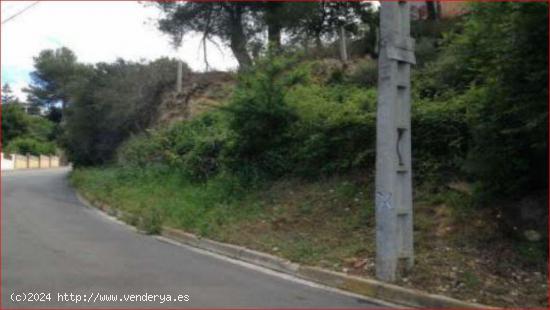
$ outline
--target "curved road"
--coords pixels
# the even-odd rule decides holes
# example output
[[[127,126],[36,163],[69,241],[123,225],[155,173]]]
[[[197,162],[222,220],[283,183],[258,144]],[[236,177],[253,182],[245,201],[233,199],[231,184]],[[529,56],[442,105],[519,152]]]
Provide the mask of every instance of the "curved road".
[[[152,237],[139,234],[129,227],[115,222],[93,209],[87,208],[79,202],[67,182],[68,169],[52,169],[2,172],[2,307],[37,307],[46,308],[69,307],[140,307],[144,308],[191,307],[306,307],[310,308],[327,307],[380,307],[380,305],[353,295],[321,287],[259,268],[239,263],[190,248],[162,242]],[[42,300],[21,302],[11,301],[24,296]],[[116,302],[99,302],[105,297],[118,298]],[[167,293],[173,299],[179,298],[184,300],[168,302]],[[125,298],[136,298],[134,302],[121,300]],[[185,301],[185,295],[189,296],[189,301]],[[43,293],[30,295],[24,293]]]

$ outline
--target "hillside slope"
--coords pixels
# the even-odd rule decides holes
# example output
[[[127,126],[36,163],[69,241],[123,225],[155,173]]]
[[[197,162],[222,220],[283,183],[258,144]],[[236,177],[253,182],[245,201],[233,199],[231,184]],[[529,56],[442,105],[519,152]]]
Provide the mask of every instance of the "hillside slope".
[[[184,76],[182,86],[182,91],[178,93],[177,91],[171,91],[164,94],[158,109],[158,115],[157,119],[154,123],[153,127],[164,126],[180,121],[192,119],[201,113],[214,107],[218,107],[229,97],[236,82],[234,74],[225,72],[208,72],[204,73],[190,73]]]

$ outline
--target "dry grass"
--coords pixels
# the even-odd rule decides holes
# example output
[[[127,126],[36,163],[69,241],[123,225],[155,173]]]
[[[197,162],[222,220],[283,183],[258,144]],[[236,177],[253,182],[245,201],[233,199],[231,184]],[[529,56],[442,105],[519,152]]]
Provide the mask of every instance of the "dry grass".
[[[507,307],[547,307],[547,293],[546,266],[543,258],[535,263],[524,258],[514,242],[507,240],[499,233],[496,218],[488,212],[463,212],[443,203],[435,204],[417,201],[415,205],[415,222],[414,226],[416,255],[414,269],[399,280],[399,285],[489,305]],[[366,186],[364,180],[331,179],[326,181],[306,184],[296,181],[279,182],[262,194],[261,198],[265,205],[265,213],[255,221],[235,222],[219,236],[221,240],[246,246],[279,255],[297,262],[319,266],[360,276],[375,277],[375,253],[374,208],[370,197],[371,189]]]

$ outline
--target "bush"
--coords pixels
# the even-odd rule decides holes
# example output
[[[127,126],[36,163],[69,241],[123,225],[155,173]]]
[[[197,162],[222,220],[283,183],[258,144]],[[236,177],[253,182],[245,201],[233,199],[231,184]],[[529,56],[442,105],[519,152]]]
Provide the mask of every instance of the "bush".
[[[239,82],[230,103],[225,109],[229,117],[229,125],[230,134],[228,143],[224,153],[224,157],[230,170],[247,178],[259,175],[270,176],[279,176],[289,171],[288,163],[290,135],[289,128],[296,119],[295,111],[287,104],[284,94],[285,89],[299,80],[299,74],[288,73],[289,69],[296,64],[294,60],[285,60],[281,58],[267,58],[256,66],[253,70],[240,76]]]
[[[266,62],[256,67],[254,71],[242,77],[234,97],[227,110],[230,116],[229,140],[223,156],[233,172],[256,177],[276,177],[288,174],[306,177],[314,177],[346,172],[356,168],[365,168],[374,162],[375,118],[376,92],[372,89],[345,84],[346,77],[338,75],[340,71],[331,69],[330,64],[315,62],[303,62],[295,64],[292,60],[283,60],[279,58],[268,58]],[[331,78],[326,78],[327,69],[331,73]]]
[[[204,114],[190,121],[181,122],[164,129],[151,130],[146,133],[132,137],[121,146],[118,151],[118,165],[137,168],[144,168],[155,165],[164,165],[178,170],[192,181],[204,181],[218,173],[221,167],[220,158],[221,151],[226,142],[227,130],[226,120],[221,112],[213,111]]]
[[[2,129],[2,142],[4,146],[8,144],[13,139],[24,135],[28,133],[29,129],[29,125],[30,121],[28,117],[21,106],[14,104],[6,104],[2,106],[2,119],[1,123]]]
[[[334,86],[311,84],[307,85],[299,85],[288,91],[286,96],[290,106],[297,112],[298,119],[291,127],[293,141],[291,157],[295,174],[302,176],[312,177],[346,172],[356,168],[364,168],[374,164],[375,127],[375,117],[374,108],[376,104],[376,94],[374,90],[366,90],[358,87],[338,85]]]
[[[45,141],[53,141],[56,137],[56,124],[44,117],[40,116],[29,116],[29,136],[38,140]]]
[[[376,90],[346,83],[344,79],[335,84],[333,80],[316,76],[327,72],[312,69],[315,62],[296,62],[276,58],[259,65],[252,71],[242,75],[235,93],[227,107],[207,112],[192,120],[175,124],[169,128],[154,130],[131,138],[118,151],[119,163],[124,166],[133,166],[143,168],[150,165],[165,165],[179,171],[190,180],[205,181],[225,170],[247,181],[290,175],[312,178],[344,173],[357,169],[374,169],[375,133]],[[459,172],[466,153],[469,136],[465,107],[477,98],[472,95],[459,97],[448,102],[421,101],[416,104],[413,113],[413,155],[415,174],[419,180],[437,176],[446,179]]]
[[[39,155],[52,155],[56,153],[56,146],[53,142],[48,142],[40,141],[34,138],[28,137],[19,137],[14,139],[10,142],[6,148],[8,153],[29,154],[38,156]]]
[[[57,131],[54,123],[41,116],[27,115],[20,104],[13,103],[11,104],[6,104],[2,106],[2,141],[4,146],[9,145],[12,140],[25,138],[25,142],[20,141],[16,144],[24,145],[37,144],[34,142],[46,143],[55,140]]]
[[[417,74],[415,95],[425,101],[433,101],[432,105],[443,104],[440,112],[430,109],[420,112],[413,128],[413,134],[433,120],[440,124],[430,126],[433,134],[416,138],[413,148],[423,159],[428,157],[421,154],[430,149],[453,155],[445,160],[440,155],[437,161],[439,171],[452,171],[459,167],[461,162],[467,177],[476,181],[478,190],[476,204],[493,207],[504,214],[503,224],[511,229],[527,225],[521,214],[547,215],[546,204],[539,204],[530,211],[522,210],[521,200],[532,195],[546,197],[548,183],[548,3],[472,3],[469,14],[465,16],[461,31],[446,35],[439,58],[428,64]],[[546,228],[540,225],[539,232],[546,232]],[[443,136],[449,136],[445,141],[437,140]]]
[[[177,124],[168,131],[165,142],[166,148],[166,154],[168,161],[172,166],[179,167],[184,174],[192,180],[199,181],[204,181],[220,172],[221,166],[220,157],[227,140],[227,123],[224,115],[217,111],[204,114],[190,122],[185,122]]]
[[[355,68],[352,69],[347,80],[349,82],[357,85],[361,87],[369,88],[377,86],[378,78],[378,68],[377,61],[373,59],[367,58],[368,59],[359,60]]]
[[[122,166],[140,168],[144,168],[155,163],[163,163],[164,161],[161,141],[162,137],[160,133],[156,131],[151,131],[130,137],[126,142],[121,145],[117,151],[117,162]]]
[[[434,101],[420,100],[413,103],[413,107],[411,120],[412,124],[412,154],[414,173],[416,180],[421,182],[426,181],[443,183],[452,179],[464,176],[463,168],[467,154],[471,136],[467,111],[467,107],[472,105],[482,94],[482,90],[472,89],[470,93],[445,101]]]
[[[419,96],[452,102],[452,98],[462,94],[475,96],[475,100],[470,100],[469,107],[468,125],[472,134],[469,148],[467,169],[473,177],[481,182],[485,192],[494,197],[518,198],[531,192],[547,188],[547,172],[548,62],[548,3],[500,3],[496,4],[476,3],[471,5],[471,12],[465,19],[462,32],[448,35],[441,56],[420,75],[420,84],[417,90]]]
[[[162,211],[159,207],[154,205],[150,206],[146,206],[143,202],[140,207],[141,211],[139,213],[139,219],[137,220],[136,227],[147,234],[157,234],[161,233],[162,229],[163,219],[162,215]]]

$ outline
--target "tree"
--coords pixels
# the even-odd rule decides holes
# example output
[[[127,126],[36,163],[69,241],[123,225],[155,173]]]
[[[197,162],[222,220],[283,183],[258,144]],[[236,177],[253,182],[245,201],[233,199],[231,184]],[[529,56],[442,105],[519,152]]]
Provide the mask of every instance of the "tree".
[[[9,84],[8,85],[7,83],[2,86],[2,93],[1,100],[2,104],[10,104],[15,103],[17,102],[17,98],[13,95],[13,92]]]
[[[164,14],[164,17],[159,20],[158,26],[161,31],[169,34],[172,38],[173,43],[177,46],[181,45],[183,37],[190,32],[196,32],[201,33],[203,37],[202,44],[206,44],[207,40],[213,42],[213,38],[217,37],[230,47],[241,68],[247,68],[253,63],[247,49],[247,32],[251,30],[247,26],[246,14],[250,11],[251,2],[236,2],[226,1],[224,2],[158,2],[157,4]]]
[[[318,2],[298,3],[288,3],[291,5],[294,18],[288,21],[287,28],[292,37],[297,41],[308,42],[313,39],[318,50],[323,47],[323,39],[332,39],[339,36],[340,27],[345,27],[346,31],[354,35],[359,33],[360,25],[367,25],[367,30],[366,37],[368,46],[366,51],[373,54],[376,38],[376,31],[378,23],[378,14],[374,9],[371,3],[351,1],[347,2],[319,1]]]
[[[438,20],[440,17],[440,6],[439,1],[431,0],[427,1],[426,2],[426,6],[429,20]]]
[[[64,47],[56,50],[43,50],[34,60],[35,71],[31,72],[31,85],[24,91],[28,93],[28,100],[30,104],[45,107],[49,107],[59,103],[64,111],[70,100],[70,95],[71,89],[78,86],[80,73],[82,66],[77,63],[77,58],[70,49]]]
[[[62,118],[62,112],[60,108],[56,107],[50,107],[50,108],[46,114],[47,115],[45,115],[47,119],[56,124],[58,124],[61,122]]]
[[[2,131],[2,145],[7,145],[13,138],[27,134],[29,132],[29,128],[30,122],[22,107],[18,105],[9,104],[2,106],[2,125],[1,123]]]
[[[131,62],[120,59],[112,63],[99,63],[93,66],[85,66],[80,75],[81,87],[73,88],[71,92],[71,105],[66,108],[64,130],[61,141],[67,152],[69,159],[76,165],[87,165],[102,164],[110,161],[121,143],[129,136],[143,131],[150,126],[157,114],[157,108],[163,94],[169,89],[174,87],[176,79],[176,69],[179,63],[174,59],[162,58],[152,62],[144,63]]]
[[[346,31],[356,34],[360,23],[369,22],[370,35],[375,41],[375,13],[371,8],[371,4],[366,2],[335,2],[325,1],[305,3],[288,3],[267,1],[247,2],[222,1],[220,2],[185,2],[181,3],[167,2],[157,2],[164,15],[158,22],[159,29],[172,37],[173,43],[177,46],[181,45],[183,36],[191,32],[201,33],[203,38],[203,45],[217,37],[230,47],[241,68],[248,68],[252,63],[251,54],[249,50],[252,44],[252,55],[258,54],[257,44],[262,32],[267,31],[267,42],[262,42],[263,46],[267,45],[268,49],[280,50],[282,34],[286,32],[295,38],[300,37],[304,42],[313,36],[320,48],[323,36],[334,37],[340,26],[346,26]]]
[[[290,16],[292,16],[292,12],[289,12],[288,8],[292,5],[291,3],[277,2],[273,2],[267,1],[260,4],[259,8],[262,12],[263,23],[267,26],[268,40],[268,48],[278,50],[281,46],[281,35],[283,28],[288,22]]]

